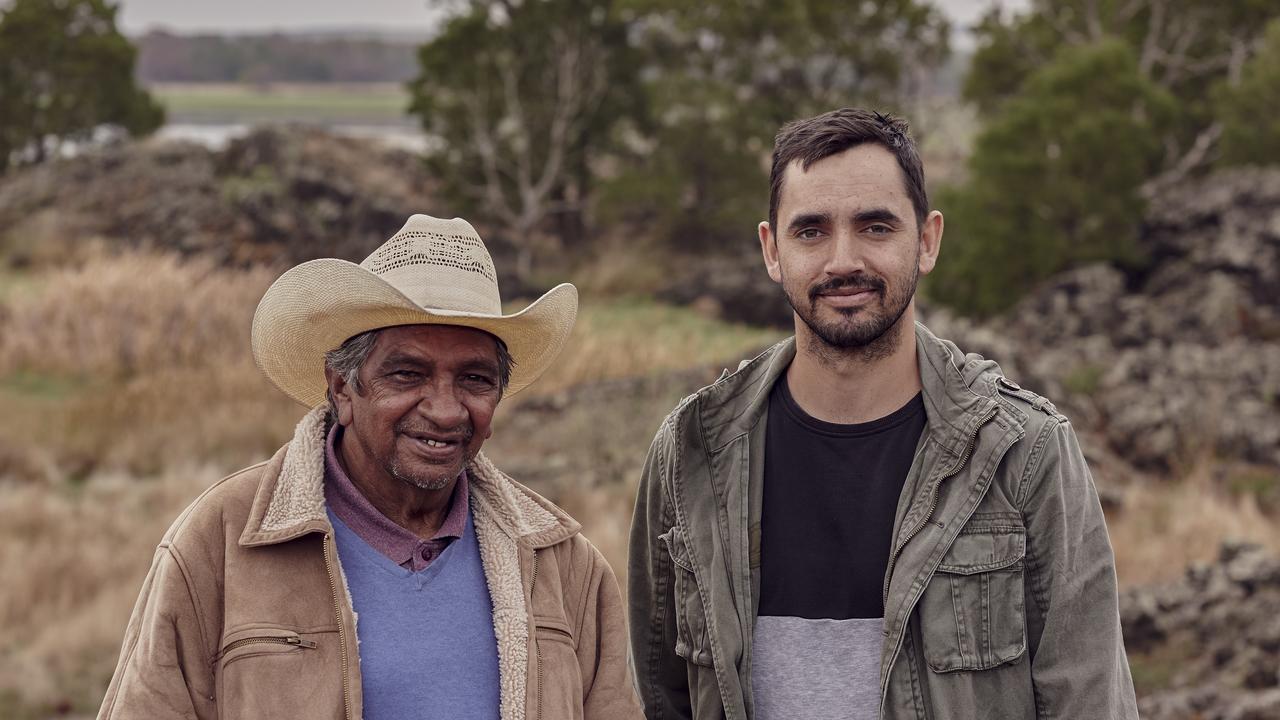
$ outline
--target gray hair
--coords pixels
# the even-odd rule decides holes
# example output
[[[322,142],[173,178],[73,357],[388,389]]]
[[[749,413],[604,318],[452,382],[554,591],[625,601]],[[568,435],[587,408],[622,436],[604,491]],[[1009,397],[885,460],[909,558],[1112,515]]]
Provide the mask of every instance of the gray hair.
[[[359,372],[375,344],[378,336],[385,328],[377,328],[356,335],[348,339],[338,347],[325,353],[324,359],[326,368],[341,376],[346,384],[350,385],[357,393],[362,391],[359,378]],[[515,363],[505,343],[499,337],[489,334],[495,341],[498,365],[500,393],[505,393]],[[330,418],[336,420],[337,416],[336,404],[331,391],[327,391]]]

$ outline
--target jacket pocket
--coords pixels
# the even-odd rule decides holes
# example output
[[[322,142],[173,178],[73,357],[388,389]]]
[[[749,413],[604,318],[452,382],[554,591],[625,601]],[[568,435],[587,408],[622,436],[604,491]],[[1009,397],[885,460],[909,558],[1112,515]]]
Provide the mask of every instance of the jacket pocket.
[[[994,513],[988,516],[976,515],[954,541],[925,590],[920,603],[923,649],[927,665],[936,672],[987,670],[1016,660],[1026,652],[1026,640],[1023,574],[1026,545],[1025,529],[1018,514]]]
[[[534,625],[535,657],[537,662],[536,682],[536,700],[528,715],[535,720],[539,718],[553,718],[571,720],[582,717],[584,696],[581,672],[576,651],[576,643],[569,625],[563,619],[536,615],[533,619]]]
[[[342,706],[342,686],[337,633],[333,631],[308,632],[288,628],[259,626],[240,629],[224,637],[220,651],[214,660],[216,699],[220,718],[320,716]]]
[[[712,666],[713,660],[708,645],[706,616],[700,597],[695,574],[684,537],[679,529],[674,527],[660,537],[666,545],[673,564],[674,586],[674,607],[677,635],[675,653],[687,661],[699,665]]]

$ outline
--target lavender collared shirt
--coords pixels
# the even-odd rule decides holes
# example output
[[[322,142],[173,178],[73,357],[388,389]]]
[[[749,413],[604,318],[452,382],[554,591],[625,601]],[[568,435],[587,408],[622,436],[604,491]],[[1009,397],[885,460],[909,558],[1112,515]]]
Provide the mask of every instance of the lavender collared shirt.
[[[452,541],[463,535],[469,510],[468,474],[465,470],[459,475],[450,499],[450,506],[442,525],[431,538],[425,540],[394,522],[373,506],[354,484],[339,461],[335,448],[342,427],[335,423],[327,438],[325,457],[325,496],[329,509],[350,529],[371,547],[406,569],[416,572],[426,569]]]

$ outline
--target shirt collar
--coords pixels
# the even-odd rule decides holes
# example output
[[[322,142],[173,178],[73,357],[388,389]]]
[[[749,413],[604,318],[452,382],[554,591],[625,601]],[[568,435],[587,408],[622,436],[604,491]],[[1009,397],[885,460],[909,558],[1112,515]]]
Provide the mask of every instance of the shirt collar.
[[[343,428],[335,422],[326,439],[325,458],[325,495],[329,507],[339,519],[373,548],[400,564],[410,561],[424,540],[397,524],[378,510],[361,492],[347,474],[337,456],[336,445]],[[469,506],[468,473],[464,470],[457,479],[450,500],[450,507],[442,524],[429,541],[447,541],[461,537],[465,530]]]

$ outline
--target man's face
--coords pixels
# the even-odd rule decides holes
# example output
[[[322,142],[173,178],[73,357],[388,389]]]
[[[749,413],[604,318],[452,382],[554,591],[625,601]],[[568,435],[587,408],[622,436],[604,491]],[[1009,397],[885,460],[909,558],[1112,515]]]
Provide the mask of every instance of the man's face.
[[[921,233],[898,161],[889,150],[875,143],[865,143],[814,163],[805,171],[797,161],[786,168],[778,207],[776,231],[764,222],[760,227],[762,248],[770,277],[781,285],[798,318],[827,346],[840,349],[864,348],[872,344],[897,324],[912,302],[920,274],[932,270],[941,234],[941,214],[931,212]]]
[[[501,396],[497,342],[490,334],[471,328],[441,325],[411,325],[383,329],[359,372],[359,389],[353,388],[331,371],[327,372],[344,434],[341,451],[349,472],[363,481],[394,480],[432,491],[448,487],[491,434],[491,421]]]

